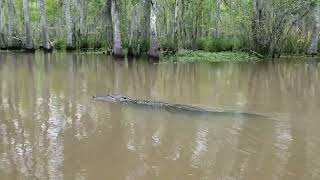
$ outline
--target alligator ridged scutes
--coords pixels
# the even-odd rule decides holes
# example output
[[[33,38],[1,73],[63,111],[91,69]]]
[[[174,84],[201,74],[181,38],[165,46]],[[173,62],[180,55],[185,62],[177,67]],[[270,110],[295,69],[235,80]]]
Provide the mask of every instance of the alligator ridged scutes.
[[[251,116],[267,118],[267,116],[260,114],[256,113],[226,110],[216,109],[208,109],[194,106],[190,105],[178,104],[172,104],[164,102],[158,101],[140,100],[121,95],[113,95],[109,94],[105,96],[93,96],[94,100],[99,101],[117,103],[130,105],[134,105],[150,107],[159,108],[164,109],[171,112],[181,112],[204,113],[209,113],[225,115],[238,115]]]

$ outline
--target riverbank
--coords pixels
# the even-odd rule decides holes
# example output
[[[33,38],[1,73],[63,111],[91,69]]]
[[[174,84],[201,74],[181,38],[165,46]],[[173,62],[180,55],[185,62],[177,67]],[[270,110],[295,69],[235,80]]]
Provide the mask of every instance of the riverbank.
[[[186,50],[182,49],[174,53],[169,53],[162,50],[159,61],[164,62],[179,62],[183,63],[194,62],[250,62],[254,61],[267,60],[259,57],[252,53],[247,52],[235,51],[212,52],[199,50]],[[68,52],[69,53],[92,54],[97,54],[112,55],[111,49],[100,48],[102,49],[86,49],[69,51],[57,49],[53,50],[53,52],[62,53]],[[311,56],[292,54],[283,54],[280,59],[297,59],[302,60],[300,59],[310,58]],[[0,54],[2,52],[24,53],[28,53],[43,52],[40,50],[30,51],[26,51],[22,49],[20,50],[0,50]],[[140,56],[133,59],[146,59],[148,58],[147,54],[143,54]],[[127,54],[127,49],[124,49],[125,54]],[[317,55],[312,58],[319,58]]]

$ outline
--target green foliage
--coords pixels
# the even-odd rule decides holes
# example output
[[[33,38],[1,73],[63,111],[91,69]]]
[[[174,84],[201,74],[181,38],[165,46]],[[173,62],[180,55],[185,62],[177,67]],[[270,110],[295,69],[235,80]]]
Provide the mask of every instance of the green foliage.
[[[241,46],[241,41],[235,38],[229,38],[231,39],[223,38],[199,38],[196,42],[196,46],[197,50],[200,50],[212,52],[233,51],[239,49]]]
[[[89,46],[89,42],[86,36],[82,38],[81,38],[78,43],[78,47],[81,49],[88,49],[90,45]]]
[[[54,43],[54,47],[59,50],[65,48],[67,43],[66,44],[66,39],[64,38],[60,38],[56,39]]]
[[[215,62],[234,61],[246,61],[259,60],[255,57],[250,55],[250,54],[243,52],[217,52],[211,53],[213,52],[199,51],[181,50],[176,53],[173,57],[167,59],[178,61],[181,62],[189,62],[202,61]]]
[[[89,44],[89,47],[95,49],[95,50],[99,50],[103,48],[108,48],[106,49],[110,48],[110,47],[107,42],[106,39],[101,37],[100,35],[96,34],[94,36],[94,34],[88,37]]]
[[[35,0],[33,0],[29,2],[30,4],[29,3],[30,12],[30,16],[32,21],[37,22],[39,19],[39,11],[37,5],[37,1]]]
[[[286,39],[282,45],[282,52],[285,53],[296,54],[300,54],[304,53],[308,46],[309,42],[307,40],[308,38],[303,35],[299,36],[294,35],[290,34],[291,35],[288,35]]]
[[[94,41],[90,43],[91,47],[96,50],[100,50],[103,46],[103,42],[99,41]]]
[[[144,52],[148,52],[149,48],[149,46],[150,42],[147,40],[143,40],[141,43],[141,51]]]
[[[127,48],[129,47],[129,41],[126,39],[122,41],[122,48],[126,49]]]
[[[174,0],[157,0],[157,31],[159,48],[169,52],[176,52],[179,48],[201,50],[199,56],[203,55],[202,51],[215,52],[235,51],[243,49],[252,49],[261,54],[253,43],[260,42],[264,42],[266,49],[273,44],[276,44],[274,51],[281,49],[282,52],[289,53],[304,53],[308,46],[310,38],[311,31],[314,21],[312,14],[314,8],[320,0],[285,0],[259,1],[262,3],[261,10],[266,13],[261,29],[266,33],[255,33],[263,36],[264,40],[255,41],[254,35],[252,29],[254,13],[254,7],[251,0],[218,1],[206,0],[197,1],[191,0],[178,1]],[[76,49],[93,49],[97,50],[110,47],[112,43],[112,25],[109,4],[107,0],[77,0],[70,3],[72,22],[72,26],[75,38],[74,39]],[[131,46],[135,47],[143,53],[148,52],[149,48],[150,6],[150,1],[136,0],[116,0],[119,13],[120,25],[120,30],[123,48],[128,48],[130,35],[132,35],[136,38]],[[45,0],[46,19],[49,33],[49,39],[55,42],[55,48],[60,49],[66,49],[66,29],[65,14],[63,4],[63,0]],[[38,0],[29,0],[31,23],[34,41],[38,47],[42,39],[39,14]],[[14,32],[14,36],[20,38],[24,42],[25,36],[25,32],[22,0],[14,0],[15,13]],[[6,29],[8,24],[6,15],[7,7],[4,0],[1,9],[2,7],[2,27],[1,31],[6,35]],[[298,27],[291,28],[293,19]],[[137,22],[136,26],[132,26],[134,22]],[[271,43],[272,38],[277,40]],[[277,32],[278,29],[282,29],[282,31]],[[176,15],[175,13],[176,8],[178,10]],[[134,11],[138,8],[139,12]],[[176,35],[173,40],[173,35]]]
[[[85,35],[85,34],[77,38],[76,47],[81,50],[86,50],[91,49],[96,50],[100,50],[104,47],[106,47],[106,43],[104,43],[104,39],[98,34],[89,34]]]
[[[165,41],[161,41],[159,47],[165,51],[177,51],[178,47],[177,43],[176,43],[172,40],[167,40]]]
[[[59,18],[61,18],[61,13],[63,16],[62,6],[61,2],[58,0],[45,0],[46,12],[48,20],[47,19],[48,23],[53,23]]]

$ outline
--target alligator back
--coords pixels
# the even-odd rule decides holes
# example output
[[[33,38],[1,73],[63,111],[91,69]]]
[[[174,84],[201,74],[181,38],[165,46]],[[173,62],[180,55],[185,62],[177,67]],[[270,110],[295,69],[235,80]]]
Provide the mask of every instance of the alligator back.
[[[268,118],[268,117],[262,114],[247,112],[243,112],[227,110],[209,109],[194,106],[190,105],[178,104],[170,104],[165,102],[157,101],[142,100],[130,98],[126,96],[116,95],[108,95],[106,96],[98,96],[94,97],[95,100],[100,101],[116,103],[139,106],[144,107],[157,108],[166,110],[170,112],[182,112],[186,113],[189,112],[194,114],[194,113],[198,114],[199,113],[203,114],[228,115],[240,115],[253,117]]]

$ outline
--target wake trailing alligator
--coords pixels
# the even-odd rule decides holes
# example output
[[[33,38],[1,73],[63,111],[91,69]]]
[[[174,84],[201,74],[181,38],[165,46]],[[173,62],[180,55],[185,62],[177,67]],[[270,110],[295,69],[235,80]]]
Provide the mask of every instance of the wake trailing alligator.
[[[190,105],[178,104],[172,104],[164,102],[158,101],[143,100],[131,98],[126,96],[120,95],[115,95],[109,94],[105,96],[93,96],[93,99],[97,101],[107,102],[114,103],[118,103],[126,105],[132,105],[136,106],[145,107],[157,108],[166,110],[170,112],[194,113],[198,113],[222,115],[240,115],[253,117],[268,118],[268,117],[262,114],[247,112],[236,111],[217,109],[208,109]]]

